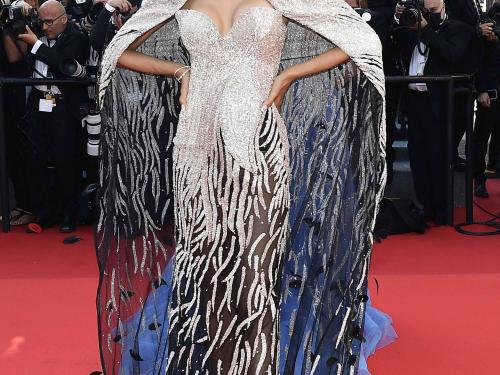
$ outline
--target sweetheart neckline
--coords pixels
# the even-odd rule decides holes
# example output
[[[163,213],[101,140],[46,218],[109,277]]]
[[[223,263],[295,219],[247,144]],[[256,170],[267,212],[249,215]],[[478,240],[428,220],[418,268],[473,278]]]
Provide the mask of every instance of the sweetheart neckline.
[[[229,29],[225,34],[222,34],[211,16],[206,13],[206,12],[194,9],[180,9],[176,12],[192,12],[200,14],[208,19],[210,23],[217,33],[220,39],[225,39],[231,35],[236,25],[238,24],[245,14],[249,13],[257,9],[267,9],[274,12],[279,13],[279,11],[272,7],[260,6],[253,6],[255,7],[250,7],[240,12]]]

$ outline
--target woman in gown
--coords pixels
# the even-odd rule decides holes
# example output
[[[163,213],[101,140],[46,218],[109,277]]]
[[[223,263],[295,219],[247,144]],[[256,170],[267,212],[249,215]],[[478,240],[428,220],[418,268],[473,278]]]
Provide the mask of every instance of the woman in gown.
[[[335,1],[274,1],[240,6],[232,26],[222,33],[207,11],[183,8],[184,1],[171,1],[160,7],[151,0],[122,30],[108,49],[101,81],[106,122],[114,123],[127,114],[128,107],[119,108],[124,99],[116,94],[121,82],[119,74],[113,74],[115,64],[146,73],[173,75],[180,65],[146,57],[130,50],[122,54],[128,46],[154,27],[175,15],[180,29],[182,41],[190,54],[191,76],[184,75],[181,100],[185,104],[180,116],[173,157],[177,248],[169,316],[168,351],[168,373],[258,373],[268,371],[276,374],[280,355],[286,373],[349,373],[358,361],[349,354],[362,326],[372,226],[384,178],[382,119],[383,115],[383,80],[378,39],[346,4]],[[344,72],[335,72],[338,101],[333,123],[346,124],[335,141],[344,146],[337,155],[322,155],[321,159],[332,157],[340,166],[336,175],[328,176],[320,163],[312,166],[319,174],[306,175],[308,182],[323,177],[331,181],[327,187],[338,192],[335,221],[346,227],[335,243],[321,244],[321,233],[335,228],[317,207],[306,213],[319,195],[308,187],[302,199],[306,205],[291,213],[298,218],[289,241],[286,234],[288,217],[290,172],[286,129],[275,106],[263,111],[260,106],[279,102],[292,79],[329,70],[347,59],[345,52],[354,60]],[[142,240],[142,263],[137,257],[123,261],[125,271],[108,266],[110,251],[101,258],[102,278],[112,278],[108,303],[98,302],[101,314],[105,308],[109,319],[101,322],[102,347],[111,353],[118,366],[106,370],[119,372],[124,352],[113,353],[114,343],[125,346],[125,336],[135,336],[130,352],[134,372],[142,373],[138,333],[148,328],[156,334],[152,341],[160,342],[166,317],[156,313],[168,254],[157,235],[149,242],[143,229],[127,235],[123,246],[110,247],[118,254],[137,246],[133,235]],[[285,39],[286,28],[283,16],[309,27],[340,47],[327,51],[315,58],[287,69],[275,79]],[[280,342],[289,341],[280,354],[278,334],[281,267],[285,241],[289,242],[286,260],[283,306],[295,298],[299,303],[291,309],[286,336]],[[315,228],[307,239],[323,246],[320,258],[311,259],[310,251],[300,246],[293,250],[296,238],[308,232],[304,227]],[[150,288],[150,294],[136,293],[133,279],[140,274]],[[135,325],[123,309],[134,311],[134,303],[141,313]],[[125,240],[110,230],[102,243]],[[354,35],[362,32],[366,42],[355,44]],[[151,373],[162,369],[158,359]],[[113,180],[123,181],[123,176],[118,172]],[[112,328],[104,334],[103,323]],[[308,264],[308,268],[297,268],[297,264]],[[348,244],[338,252],[340,242]],[[148,315],[148,304],[154,313]],[[319,241],[311,236],[320,234]]]

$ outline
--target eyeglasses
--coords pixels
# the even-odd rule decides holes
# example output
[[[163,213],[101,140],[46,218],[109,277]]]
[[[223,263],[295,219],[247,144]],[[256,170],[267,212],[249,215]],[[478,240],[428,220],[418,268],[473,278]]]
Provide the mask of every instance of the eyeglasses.
[[[47,25],[48,27],[52,26],[54,22],[63,16],[67,14],[65,12],[54,19],[42,20],[40,18],[40,22],[43,24]]]

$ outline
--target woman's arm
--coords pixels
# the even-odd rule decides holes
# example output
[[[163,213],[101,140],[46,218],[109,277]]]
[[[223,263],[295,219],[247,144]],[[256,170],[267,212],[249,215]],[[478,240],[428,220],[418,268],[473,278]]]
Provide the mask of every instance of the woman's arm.
[[[290,67],[284,70],[276,79],[272,87],[268,98],[264,103],[264,107],[267,108],[275,103],[278,108],[280,108],[285,95],[293,81],[297,79],[317,74],[328,70],[348,61],[351,58],[339,48],[333,48],[304,62]]]
[[[132,50],[126,50],[121,56],[118,61],[118,67],[127,69],[142,73],[157,75],[162,75],[173,76],[176,71],[184,65],[170,61],[163,60]],[[177,72],[177,77],[179,77],[181,72]]]
[[[165,21],[142,35],[134,41],[120,57],[118,61],[118,67],[127,69],[146,74],[175,76],[174,75],[179,68],[183,67],[183,65],[169,61],[162,60],[136,51],[137,48],[143,43],[156,31],[166,23]],[[178,78],[181,74],[176,74]],[[178,72],[183,74],[183,71]]]
[[[317,74],[328,70],[346,62],[351,58],[339,48],[332,48],[332,49],[310,59],[309,60],[286,69],[282,73],[290,76],[293,80]]]
[[[137,72],[156,75],[163,75],[172,76],[181,81],[181,86],[180,91],[179,102],[183,107],[187,102],[187,97],[189,86],[189,80],[190,76],[189,67],[170,61],[162,60],[136,51],[126,50],[118,60],[118,67],[129,69]]]
[[[120,57],[117,64],[119,68],[123,68],[142,73],[148,74],[172,76],[181,81],[179,102],[183,107],[187,102],[187,97],[189,86],[190,68],[184,65],[170,61],[163,60],[135,51],[142,43],[167,22],[165,21],[136,39]]]

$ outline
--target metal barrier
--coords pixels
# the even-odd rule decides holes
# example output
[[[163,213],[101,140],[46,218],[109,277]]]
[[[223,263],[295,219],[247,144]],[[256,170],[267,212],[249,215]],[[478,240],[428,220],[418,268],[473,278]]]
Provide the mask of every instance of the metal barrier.
[[[454,219],[454,172],[453,168],[454,156],[453,115],[455,95],[467,95],[467,100],[469,104],[466,109],[467,113],[466,140],[466,166],[465,187],[466,223],[469,224],[473,222],[473,208],[472,147],[473,125],[473,96],[471,84],[471,76],[467,75],[454,75],[450,76],[390,76],[386,77],[386,84],[432,83],[438,83],[446,85],[447,98],[446,113],[446,157],[446,163],[447,167],[446,172],[447,190],[446,199],[447,223],[452,227]],[[465,82],[469,83],[468,88],[455,88],[455,82]]]
[[[471,105],[467,106],[468,114],[468,120],[466,130],[466,155],[467,163],[465,184],[466,198],[466,222],[471,224],[473,220],[472,185],[472,134],[473,130],[472,95],[472,90],[468,88],[455,89],[455,82],[470,82],[471,77],[464,75],[456,76],[392,76],[386,77],[386,84],[431,83],[439,83],[447,86],[447,119],[446,123],[447,129],[447,172],[447,221],[449,225],[453,225],[454,196],[453,145],[453,103],[455,94],[466,94]],[[10,78],[0,77],[0,199],[2,207],[2,226],[4,232],[8,232],[10,228],[9,218],[10,214],[9,201],[9,190],[6,167],[5,136],[3,90],[5,86],[23,86],[46,85],[50,84],[60,86],[88,86],[96,84],[96,79],[79,80],[67,79],[44,79],[22,78]]]

